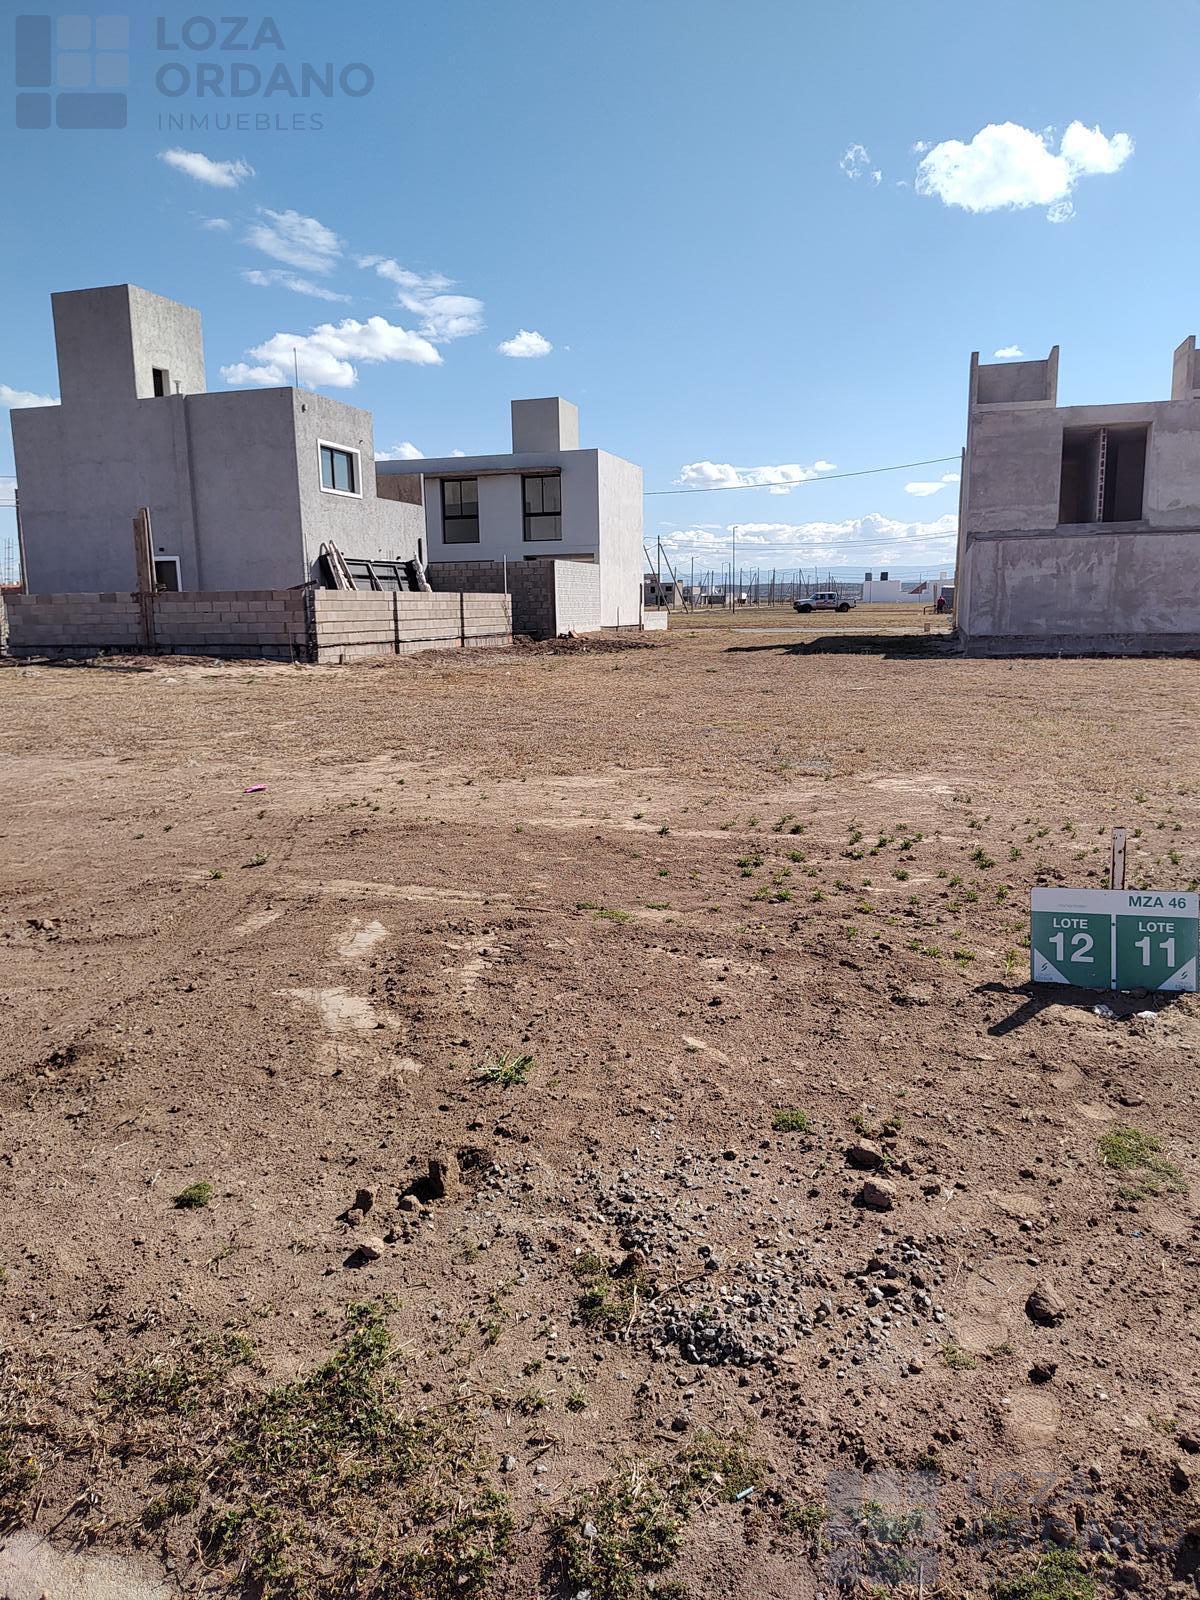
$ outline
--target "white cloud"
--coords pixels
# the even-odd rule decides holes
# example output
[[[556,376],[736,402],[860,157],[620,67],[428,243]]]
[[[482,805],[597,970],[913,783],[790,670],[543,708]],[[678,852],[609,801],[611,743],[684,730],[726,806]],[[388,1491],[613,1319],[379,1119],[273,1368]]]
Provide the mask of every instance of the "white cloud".
[[[375,457],[376,461],[402,461],[423,459],[425,453],[410,441],[403,441],[392,446],[390,450],[376,452]]]
[[[912,495],[920,497],[927,497],[959,482],[961,476],[957,473],[945,473],[936,481],[918,481],[906,483],[904,487],[906,492]]]
[[[451,457],[460,458],[465,458],[466,452],[457,448],[450,452]]]
[[[1075,120],[1066,128],[1056,153],[1052,147],[1052,131],[1036,132],[1011,122],[985,125],[968,143],[952,139],[934,145],[921,159],[916,176],[917,191],[974,213],[1047,205],[1049,220],[1056,222],[1069,219],[1074,209],[1068,198],[1080,177],[1118,172],[1134,151],[1131,136],[1121,131],[1110,137]]]
[[[498,347],[499,353],[512,358],[530,359],[543,357],[551,353],[553,349],[552,343],[536,330],[520,329],[516,335],[500,343]]]
[[[0,383],[0,408],[9,410],[59,405],[59,398],[12,388],[6,384]]]
[[[393,259],[375,255],[358,257],[358,266],[375,270],[378,275],[395,286],[397,304],[420,317],[419,331],[434,343],[444,343],[480,332],[483,326],[483,302],[475,297],[445,292],[454,287],[453,281],[440,273],[421,274],[402,267]]]
[[[870,154],[862,144],[854,143],[846,149],[839,161],[839,167],[848,178],[855,181],[867,176],[873,185],[878,185],[882,179],[882,171],[872,168]]]
[[[771,485],[770,493],[787,494],[796,484],[812,480],[824,473],[836,471],[835,464],[820,459],[811,466],[787,464],[747,468],[704,460],[684,465],[675,481],[678,485],[699,488],[729,488]]]
[[[1019,346],[1013,344],[996,349],[993,353],[994,359],[1006,360],[1009,359],[1019,359],[1023,357],[1024,353]]]
[[[1073,121],[1063,135],[1060,146],[1061,157],[1079,174],[1109,174],[1118,171],[1133,152],[1133,142],[1129,135],[1120,132],[1107,139],[1098,127],[1090,129],[1078,121]]]
[[[245,281],[260,287],[283,287],[295,293],[328,301],[349,302],[352,296],[334,291],[300,276],[285,269],[246,269],[241,273]]]
[[[228,219],[221,217],[211,217],[201,221],[199,225],[205,231],[230,231],[233,225]]]
[[[220,368],[222,377],[231,385],[287,386],[293,383],[296,369],[302,383],[320,387],[351,388],[359,381],[356,363],[408,362],[420,365],[441,364],[441,353],[426,339],[376,315],[363,322],[348,318],[338,324],[322,324],[306,335],[280,332],[247,352],[254,364],[241,362]]]
[[[255,169],[243,160],[215,161],[200,152],[188,151],[181,148],[171,148],[159,152],[159,159],[171,167],[206,185],[222,188],[236,188],[246,179],[255,175]]]
[[[246,242],[263,253],[292,267],[322,274],[332,271],[341,258],[344,243],[335,233],[317,220],[292,210],[279,212],[260,207],[259,220],[252,224],[246,236]]]
[[[929,522],[902,522],[874,513],[840,522],[774,523],[737,524],[738,566],[761,569],[765,577],[773,567],[779,573],[799,567],[844,567],[889,565],[952,567],[958,519],[952,512]],[[703,563],[718,567],[730,559],[731,529],[693,526],[663,535],[662,541],[674,560],[695,556],[698,576]]]

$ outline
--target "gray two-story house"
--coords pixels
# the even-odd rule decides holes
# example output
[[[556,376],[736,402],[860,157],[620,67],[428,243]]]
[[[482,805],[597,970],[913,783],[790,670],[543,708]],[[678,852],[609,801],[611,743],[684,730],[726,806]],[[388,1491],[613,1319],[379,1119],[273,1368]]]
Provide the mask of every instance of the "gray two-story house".
[[[32,593],[131,591],[137,587],[132,522],[140,507],[150,511],[156,583],[163,589],[186,591],[274,590],[330,581],[322,548],[336,545],[359,588],[415,588],[426,536],[420,503],[377,496],[371,413],[298,387],[207,392],[200,313],[129,284],[52,295],[61,404],[12,412],[25,588]],[[402,487],[419,502],[420,483]]]
[[[471,569],[478,566],[483,583],[499,585],[497,565],[515,566],[536,561],[575,561],[599,567],[599,626],[638,626],[641,614],[641,576],[644,564],[642,472],[638,466],[602,450],[579,448],[579,419],[576,407],[559,396],[512,401],[512,452],[505,454],[378,462],[381,493],[404,481],[423,481],[429,574],[434,587],[471,587]]]

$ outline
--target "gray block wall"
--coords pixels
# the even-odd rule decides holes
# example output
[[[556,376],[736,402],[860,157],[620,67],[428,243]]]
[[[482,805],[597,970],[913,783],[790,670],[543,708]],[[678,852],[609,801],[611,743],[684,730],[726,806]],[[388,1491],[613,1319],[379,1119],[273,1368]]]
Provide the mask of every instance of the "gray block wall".
[[[502,562],[465,560],[434,563],[426,570],[434,592],[455,591],[501,594],[506,580],[511,600],[513,633],[539,638],[594,631],[600,627],[601,568],[594,563],[559,560],[512,561],[505,568]]]
[[[601,626],[601,587],[602,569],[599,565],[579,562],[557,561],[550,564],[553,574],[555,618],[555,632],[559,635],[568,633],[580,634],[598,631]]]
[[[138,596],[128,593],[5,595],[10,653],[21,657],[77,658],[107,653],[133,654],[154,653],[333,662],[426,649],[475,648],[512,644],[511,605],[502,594],[365,593],[299,588],[283,590],[156,594],[152,601],[152,632],[148,636]]]
[[[10,652],[13,656],[82,657],[106,653],[157,653],[304,660],[308,650],[308,632],[303,590],[281,590],[156,594],[152,601],[152,635],[148,638],[138,597],[129,593],[7,595]]]
[[[310,653],[318,663],[337,663],[386,654],[403,654],[430,649],[505,647],[512,643],[511,607],[502,594],[357,593],[331,590],[310,591]]]

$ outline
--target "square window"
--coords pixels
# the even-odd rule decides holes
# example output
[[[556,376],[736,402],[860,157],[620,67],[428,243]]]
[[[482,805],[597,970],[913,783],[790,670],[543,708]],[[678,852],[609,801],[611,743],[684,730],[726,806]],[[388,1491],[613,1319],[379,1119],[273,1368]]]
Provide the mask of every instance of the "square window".
[[[331,445],[319,444],[320,480],[324,490],[353,495],[358,495],[357,466],[356,453]]]
[[[110,14],[97,16],[95,20],[94,46],[98,50],[128,51],[130,35],[128,15]]]
[[[92,28],[92,20],[89,16],[77,15],[60,15],[57,20],[57,46],[60,51],[88,51],[93,47]]]
[[[96,87],[110,89],[127,87],[129,80],[129,67],[128,56],[122,53],[98,54],[94,59],[94,71]]]
[[[78,53],[60,52],[57,57],[56,66],[56,82],[61,89],[77,89],[90,87],[92,82],[92,59],[89,53]]]

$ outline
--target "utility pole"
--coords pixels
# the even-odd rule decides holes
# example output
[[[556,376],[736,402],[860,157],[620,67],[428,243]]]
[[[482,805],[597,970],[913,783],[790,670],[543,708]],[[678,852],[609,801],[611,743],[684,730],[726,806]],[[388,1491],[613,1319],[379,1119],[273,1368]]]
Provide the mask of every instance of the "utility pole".
[[[732,525],[732,550],[731,573],[733,577],[732,608],[736,611],[737,600],[736,579],[736,547],[738,530],[737,525]]]

